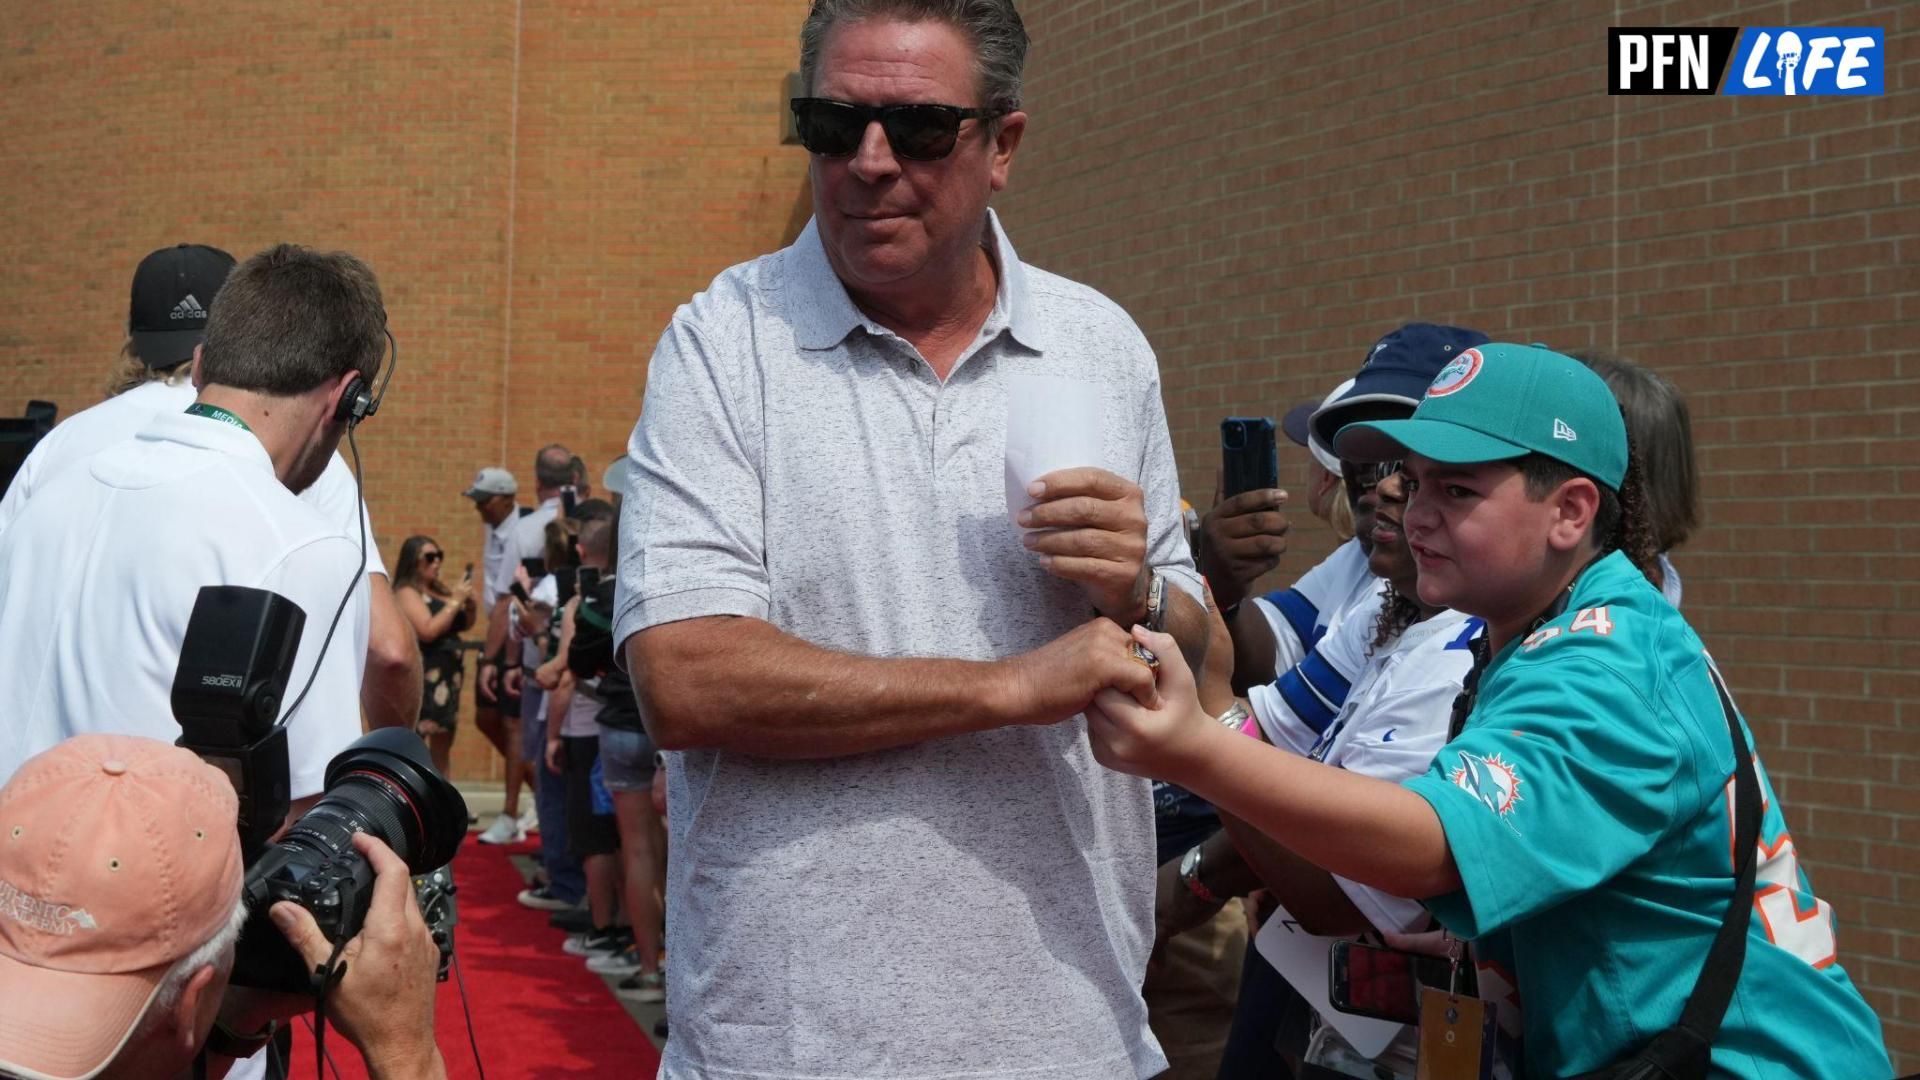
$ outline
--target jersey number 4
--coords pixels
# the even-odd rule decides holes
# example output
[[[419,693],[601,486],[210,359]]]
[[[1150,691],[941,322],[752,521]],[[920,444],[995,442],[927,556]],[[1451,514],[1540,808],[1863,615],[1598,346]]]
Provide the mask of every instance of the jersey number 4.
[[[1579,610],[1567,629],[1567,633],[1592,632],[1602,636],[1610,636],[1614,628],[1607,606]],[[1522,643],[1523,650],[1531,651],[1561,635],[1562,631],[1559,627],[1547,626],[1534,631]]]

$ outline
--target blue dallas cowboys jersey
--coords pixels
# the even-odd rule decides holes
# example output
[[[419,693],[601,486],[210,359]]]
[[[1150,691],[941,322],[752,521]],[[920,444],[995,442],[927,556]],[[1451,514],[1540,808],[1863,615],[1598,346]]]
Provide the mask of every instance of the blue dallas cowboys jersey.
[[[1681,615],[1617,552],[1596,563],[1578,581],[1566,613],[1501,651],[1483,676],[1478,703],[1462,735],[1441,749],[1429,774],[1407,781],[1439,814],[1465,888],[1425,902],[1452,932],[1473,940],[1486,973],[1481,986],[1516,986],[1528,1076],[1562,1076],[1607,1066],[1676,1021],[1732,897],[1732,744],[1701,642]],[[1755,911],[1744,967],[1712,1055],[1716,1074],[1758,1080],[1857,1079],[1892,1075],[1878,1020],[1836,960],[1834,913],[1812,890],[1763,769]]]

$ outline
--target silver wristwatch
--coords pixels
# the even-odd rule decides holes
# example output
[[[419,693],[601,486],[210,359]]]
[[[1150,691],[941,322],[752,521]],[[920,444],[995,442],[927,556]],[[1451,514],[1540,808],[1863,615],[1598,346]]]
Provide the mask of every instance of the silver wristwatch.
[[[1157,570],[1151,570],[1146,605],[1146,629],[1156,633],[1165,633],[1167,583],[1163,575]]]
[[[1224,901],[1210,890],[1200,879],[1202,856],[1202,847],[1197,845],[1185,852],[1178,869],[1178,877],[1192,895],[1203,902],[1220,905]]]

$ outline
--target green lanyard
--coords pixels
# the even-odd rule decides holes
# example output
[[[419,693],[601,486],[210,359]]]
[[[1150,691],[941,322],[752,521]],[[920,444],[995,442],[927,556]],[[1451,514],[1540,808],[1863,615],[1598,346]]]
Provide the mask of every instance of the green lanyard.
[[[209,418],[249,432],[251,431],[249,425],[238,416],[223,408],[195,401],[185,410],[187,414]]]

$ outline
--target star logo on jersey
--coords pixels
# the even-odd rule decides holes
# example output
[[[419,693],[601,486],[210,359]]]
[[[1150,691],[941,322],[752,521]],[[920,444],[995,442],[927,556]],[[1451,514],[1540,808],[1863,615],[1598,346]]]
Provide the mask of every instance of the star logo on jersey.
[[[1495,754],[1484,757],[1467,752],[1459,752],[1460,764],[1450,775],[1449,779],[1457,786],[1476,798],[1504,820],[1522,798],[1521,788],[1522,782],[1514,766]]]

